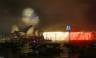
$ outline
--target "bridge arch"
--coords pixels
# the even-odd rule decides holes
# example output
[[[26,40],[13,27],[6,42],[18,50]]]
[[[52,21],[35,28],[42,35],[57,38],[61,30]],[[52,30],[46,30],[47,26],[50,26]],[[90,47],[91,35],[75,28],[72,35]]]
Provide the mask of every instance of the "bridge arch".
[[[47,31],[61,31],[65,32],[66,30],[66,26],[69,25],[70,25],[71,29],[71,31],[75,32],[84,31],[90,31],[90,29],[81,25],[76,24],[72,24],[62,23],[56,23],[58,24],[54,24],[46,26],[45,27],[40,30],[42,30],[46,32]]]

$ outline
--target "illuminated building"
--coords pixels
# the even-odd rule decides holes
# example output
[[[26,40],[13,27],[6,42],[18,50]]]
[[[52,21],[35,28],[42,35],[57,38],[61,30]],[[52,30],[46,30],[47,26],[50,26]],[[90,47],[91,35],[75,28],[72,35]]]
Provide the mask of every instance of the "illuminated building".
[[[11,29],[11,33],[14,33],[14,31],[21,31],[27,27],[31,25],[34,26],[34,29],[39,22],[39,18],[36,14],[33,9],[29,8],[27,8],[23,10],[22,13],[22,18],[20,18],[18,22],[13,25]]]

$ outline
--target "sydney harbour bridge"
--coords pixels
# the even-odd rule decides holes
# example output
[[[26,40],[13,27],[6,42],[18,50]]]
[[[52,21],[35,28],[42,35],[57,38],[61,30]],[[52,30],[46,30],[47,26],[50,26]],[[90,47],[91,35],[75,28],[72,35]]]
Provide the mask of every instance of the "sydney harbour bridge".
[[[24,57],[22,58],[26,57],[24,58],[30,57],[34,57],[35,55],[35,58],[38,56],[38,57],[45,58],[40,56],[42,56],[42,55],[46,57],[47,56],[54,56],[54,58],[57,57],[57,53],[59,58],[62,57],[67,57],[67,58],[72,56],[73,58],[73,54],[70,54],[74,52],[76,55],[76,52],[81,55],[80,52],[82,48],[84,52],[85,51],[87,51],[83,49],[89,49],[91,50],[89,52],[90,52],[94,53],[92,52],[96,51],[96,50],[92,50],[94,46],[94,49],[96,49],[95,46],[96,46],[95,42],[96,38],[96,33],[95,31],[91,31],[90,29],[85,27],[81,25],[73,24],[63,23],[59,23],[47,26],[46,26],[42,28],[37,29],[36,26],[37,25],[39,21],[39,17],[36,15],[32,9],[28,8],[27,10],[26,8],[23,12],[22,18],[21,18],[20,22],[17,23],[19,24],[15,24],[12,26],[12,30],[11,33],[0,33],[0,50],[4,50],[5,52],[4,48],[5,50],[6,48],[8,53],[5,53],[7,57],[5,58],[10,58],[9,54],[9,52],[11,56],[14,57],[18,58],[19,56],[19,58]],[[91,42],[93,46],[91,46],[91,49],[90,46]],[[2,57],[5,57],[3,54]],[[1,55],[3,52],[0,54]],[[55,53],[55,57],[54,55]],[[88,55],[87,53],[86,55]],[[87,48],[84,48],[85,47]]]

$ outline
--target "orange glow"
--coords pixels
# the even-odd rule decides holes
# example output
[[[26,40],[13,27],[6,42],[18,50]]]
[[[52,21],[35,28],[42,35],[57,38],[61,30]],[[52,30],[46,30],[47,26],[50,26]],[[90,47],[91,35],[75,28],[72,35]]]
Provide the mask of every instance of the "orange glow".
[[[70,40],[92,40],[93,38],[93,36],[91,32],[71,32],[70,35]]]

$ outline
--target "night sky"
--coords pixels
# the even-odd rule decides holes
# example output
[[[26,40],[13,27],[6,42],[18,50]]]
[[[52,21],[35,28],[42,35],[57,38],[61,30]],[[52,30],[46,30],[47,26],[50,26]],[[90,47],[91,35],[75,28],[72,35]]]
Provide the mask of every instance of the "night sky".
[[[18,21],[21,17],[21,16],[23,9],[27,8],[30,7],[28,8],[33,8],[36,14],[39,16],[40,20],[39,25],[36,27],[41,28],[48,26],[52,24],[63,23],[71,24],[75,24],[79,26],[80,25],[85,27],[88,28],[93,31],[94,30],[96,30],[96,23],[95,25],[96,21],[96,0],[0,0],[0,32],[10,32],[11,28],[11,26],[17,22],[18,22]]]

